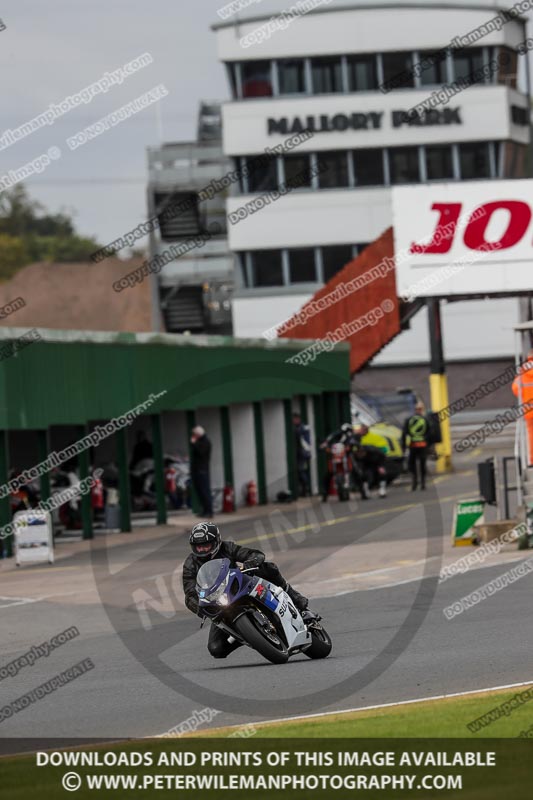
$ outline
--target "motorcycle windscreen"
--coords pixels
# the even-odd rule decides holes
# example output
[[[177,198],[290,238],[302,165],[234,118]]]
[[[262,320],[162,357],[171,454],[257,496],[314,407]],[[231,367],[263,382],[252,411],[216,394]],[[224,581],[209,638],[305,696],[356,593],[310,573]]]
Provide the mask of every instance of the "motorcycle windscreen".
[[[215,559],[203,565],[198,572],[196,580],[197,585],[200,589],[209,590],[216,587],[216,586],[225,576],[229,567],[229,559]]]

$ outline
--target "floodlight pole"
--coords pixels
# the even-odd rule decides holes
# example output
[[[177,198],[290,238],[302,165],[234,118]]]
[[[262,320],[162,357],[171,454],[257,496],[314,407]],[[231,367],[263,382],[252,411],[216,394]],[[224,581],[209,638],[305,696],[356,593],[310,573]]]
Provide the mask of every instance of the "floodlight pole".
[[[433,412],[438,412],[449,406],[447,378],[445,370],[445,363],[442,336],[442,330],[440,308],[440,301],[435,298],[428,298],[426,301],[428,312],[430,351],[430,390],[431,408]],[[437,458],[436,467],[437,473],[452,472],[451,445],[451,433],[449,416],[440,421],[442,442],[436,445]]]

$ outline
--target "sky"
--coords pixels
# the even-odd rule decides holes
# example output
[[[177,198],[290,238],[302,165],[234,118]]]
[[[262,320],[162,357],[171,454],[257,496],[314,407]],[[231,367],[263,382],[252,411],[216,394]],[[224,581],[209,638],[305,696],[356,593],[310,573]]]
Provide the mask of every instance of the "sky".
[[[192,140],[195,136],[199,100],[228,99],[226,72],[217,59],[215,34],[209,27],[220,19],[216,11],[229,0],[82,0],[4,0],[1,6],[0,54],[3,76],[0,133],[19,126],[64,99],[148,51],[154,61],[88,103],[77,106],[55,120],[54,124],[40,129],[20,141],[0,151],[0,177],[57,147],[61,153],[42,173],[24,181],[32,196],[43,203],[51,213],[65,210],[73,215],[77,230],[106,244],[146,219],[146,148],[164,141]],[[168,95],[73,151],[65,141],[84,128],[163,83]],[[293,4],[288,0],[257,0],[250,8],[250,15],[277,13]],[[471,5],[496,6],[491,0],[468,0]],[[335,0],[335,6],[355,5],[354,0]]]

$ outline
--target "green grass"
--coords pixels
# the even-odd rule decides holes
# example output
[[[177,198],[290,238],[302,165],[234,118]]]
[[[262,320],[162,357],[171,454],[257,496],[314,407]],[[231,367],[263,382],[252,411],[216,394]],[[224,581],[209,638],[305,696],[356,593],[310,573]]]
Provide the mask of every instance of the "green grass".
[[[527,731],[533,724],[533,699],[516,708],[510,715],[496,720],[476,733],[471,733],[466,724],[490,711],[525,689],[519,688],[496,693],[487,693],[465,697],[423,702],[387,708],[341,714],[277,724],[270,724],[258,727],[258,736],[266,738],[298,738],[344,737],[349,738],[426,738],[510,738],[519,737],[522,731]]]
[[[94,748],[79,746],[84,753],[90,750],[130,752],[166,752],[229,750],[271,750],[270,739],[323,739],[316,749],[328,749],[328,741],[335,738],[354,739],[353,749],[416,749],[415,743],[402,743],[400,739],[470,739],[481,750],[502,748],[513,751],[520,763],[512,769],[511,778],[519,783],[520,792],[515,792],[514,797],[529,797],[533,778],[527,771],[533,769],[533,743],[516,739],[533,724],[533,703],[527,702],[513,710],[510,715],[496,720],[476,734],[470,732],[466,725],[525,690],[519,689],[434,701],[424,701],[406,705],[288,722],[257,725],[257,733],[249,738],[228,738],[235,728],[219,728],[176,739],[145,740],[99,746]],[[35,755],[0,758],[0,795],[3,800],[24,800],[35,797],[41,800],[64,800],[69,794],[60,786],[63,773],[73,770],[84,776],[88,774],[150,774],[182,772],[179,768],[137,767],[35,767]],[[500,797],[509,775],[486,774],[480,770],[480,784],[470,787],[466,797],[478,800]],[[90,791],[85,786],[73,795],[79,800],[112,796],[146,800],[165,797],[169,792],[148,788],[141,790]],[[202,800],[229,797],[231,792],[184,792],[178,792],[186,800],[196,796]],[[515,739],[512,745],[501,742],[488,745],[487,738]],[[442,749],[463,749],[449,741],[442,744]],[[399,740],[390,743],[363,741],[378,738]],[[312,750],[313,746],[301,741],[296,749]],[[287,800],[300,800],[301,794],[286,793]],[[256,791],[259,800],[268,800],[266,792]],[[441,747],[433,742],[427,745],[432,752]],[[219,740],[205,745],[206,736]],[[327,796],[319,792],[313,795],[317,799]],[[200,771],[209,773],[212,768],[206,767]],[[525,785],[528,793],[521,794]],[[373,792],[366,796],[373,798]]]

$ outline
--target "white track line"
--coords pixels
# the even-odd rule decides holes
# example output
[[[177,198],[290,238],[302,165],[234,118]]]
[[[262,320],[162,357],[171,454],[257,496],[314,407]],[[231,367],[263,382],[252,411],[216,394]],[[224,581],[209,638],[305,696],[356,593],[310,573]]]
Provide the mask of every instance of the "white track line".
[[[370,710],[376,710],[413,704],[422,702],[440,700],[497,691],[525,686],[531,686],[533,683],[533,679],[530,681],[510,684],[487,688],[467,691],[400,701],[389,703],[335,711],[335,710],[307,715],[303,715],[270,720],[266,720],[255,723],[258,725],[264,725],[332,716]],[[230,726],[233,727],[242,727],[240,726]]]
[[[0,605],[0,609],[3,608],[9,608],[14,606],[38,602],[38,599],[30,598],[10,597],[6,597],[0,596],[0,601],[11,601],[6,604]]]

